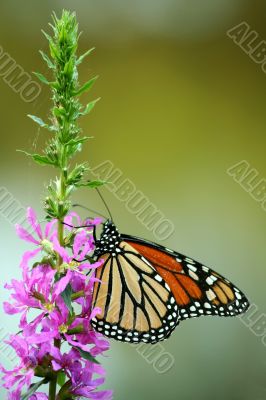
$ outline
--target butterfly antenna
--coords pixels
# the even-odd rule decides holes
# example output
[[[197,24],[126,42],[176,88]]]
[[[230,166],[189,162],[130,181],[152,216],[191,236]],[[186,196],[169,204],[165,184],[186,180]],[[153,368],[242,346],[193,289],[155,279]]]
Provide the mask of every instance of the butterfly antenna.
[[[72,207],[79,207],[94,213],[97,214],[102,217],[106,219],[109,219],[104,215],[102,214],[97,211],[87,207],[77,203],[72,205],[74,206]]]
[[[113,218],[110,210],[107,204],[100,191],[97,187],[95,188],[103,203],[108,213],[111,220],[112,222],[113,220]]]

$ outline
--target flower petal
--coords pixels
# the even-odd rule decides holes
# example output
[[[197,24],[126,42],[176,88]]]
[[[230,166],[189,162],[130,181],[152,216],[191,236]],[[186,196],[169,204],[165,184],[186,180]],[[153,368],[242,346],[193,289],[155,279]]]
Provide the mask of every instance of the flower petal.
[[[45,237],[48,238],[49,238],[49,237],[51,233],[51,231],[53,227],[57,222],[57,220],[55,219],[51,221],[46,224],[45,231]]]
[[[35,243],[33,244],[39,245],[39,242],[27,231],[20,225],[18,224],[15,225],[17,236],[18,234],[19,238],[28,242]]]
[[[52,332],[46,332],[35,334],[31,336],[27,337],[27,342],[30,344],[37,344],[44,343],[56,337],[59,334],[55,331],[50,331]]]
[[[42,233],[40,224],[38,223],[35,211],[30,207],[28,207],[27,210],[27,219],[29,223],[37,234],[40,239],[42,239]]]
[[[5,313],[11,315],[12,315],[22,312],[21,307],[17,307],[8,302],[3,302],[3,308]]]
[[[37,255],[41,250],[41,248],[38,248],[32,251],[27,251],[23,254],[22,259],[20,265],[21,268],[27,270],[28,268],[28,264],[29,260]]]
[[[59,241],[58,241],[57,237],[54,236],[52,240],[53,242],[54,249],[62,258],[64,262],[70,262],[71,259],[70,258],[66,250],[61,246],[60,245]]]
[[[92,310],[89,320],[92,320],[97,314],[101,314],[101,310],[102,312],[101,308],[97,307],[96,307]]]
[[[59,281],[58,280],[54,286],[52,298],[52,301],[54,301],[65,289],[67,285],[70,281],[72,277],[72,273],[69,269],[67,273],[63,278],[62,277]]]

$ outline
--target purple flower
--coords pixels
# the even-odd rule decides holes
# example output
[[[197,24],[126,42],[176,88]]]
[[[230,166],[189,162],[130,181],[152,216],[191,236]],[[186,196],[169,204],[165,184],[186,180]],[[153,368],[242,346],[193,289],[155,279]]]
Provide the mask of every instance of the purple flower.
[[[36,215],[34,211],[30,206],[27,210],[27,219],[29,224],[33,229],[37,237],[37,239],[20,225],[18,223],[16,226],[16,230],[19,237],[24,240],[28,242],[33,243],[37,245],[41,245],[43,240],[48,240],[53,236],[55,232],[52,229],[52,228],[56,222],[56,220],[49,222],[46,226],[43,235],[42,230],[40,224],[38,223]]]
[[[0,367],[0,371],[4,374],[2,378],[4,382],[3,387],[4,387],[9,390],[10,389],[14,386],[16,386],[16,389],[13,394],[16,396],[18,392],[20,394],[23,387],[24,386],[29,387],[34,376],[34,370],[31,368],[27,369],[22,363],[10,371],[8,371],[2,367]],[[13,398],[16,399],[16,397]]]
[[[52,246],[51,240],[57,233],[56,229],[52,229],[56,223],[56,220],[50,221],[52,222],[47,223],[44,229],[44,234],[40,225],[38,222],[36,215],[33,209],[29,207],[27,210],[27,219],[29,224],[32,228],[35,234],[34,236],[20,225],[18,223],[16,226],[16,231],[18,235],[21,239],[34,244],[39,247],[37,249],[28,251],[25,252],[22,258],[21,264],[20,264],[23,269],[27,269],[29,260],[36,256],[40,251],[45,250],[48,254],[53,251]]]
[[[81,396],[92,399],[100,399],[107,400],[112,399],[112,391],[95,391],[98,387],[104,383],[105,377],[105,370],[99,365],[83,359],[77,349],[71,349],[68,353],[62,354],[59,349],[54,347],[51,351],[53,358],[52,364],[55,371],[63,370],[70,379],[72,383],[69,392],[77,396]],[[94,373],[100,376],[99,378],[93,379]]]
[[[38,392],[37,391],[34,395],[30,396],[29,400],[48,400],[48,396],[44,393]]]
[[[19,390],[14,390],[16,391],[9,392],[8,395],[8,400],[20,400],[21,398],[21,391]]]
[[[83,226],[81,227],[88,226],[87,230],[91,230],[92,225],[93,226],[96,226],[102,223],[102,218],[97,217],[93,219],[88,218],[84,220],[82,220],[78,214],[74,212],[71,212],[65,217],[64,222],[67,224],[66,227],[67,228],[72,230],[72,227],[77,226],[75,227]]]
[[[67,353],[62,354],[60,350],[58,348],[54,347],[51,351],[51,355],[53,356],[52,365],[53,365],[53,369],[56,371],[63,369],[65,370],[69,377],[71,377],[71,370],[73,369],[73,365],[81,360],[81,356],[78,350],[73,348]]]
[[[74,368],[72,371],[71,379],[72,383],[71,387],[69,390],[70,393],[78,396],[82,396],[91,399],[108,400],[112,399],[112,391],[95,391],[98,387],[104,383],[105,377],[105,371],[100,365],[93,363],[89,361],[85,361],[82,366],[81,363],[76,363]],[[99,378],[93,379],[95,373],[101,376]]]
[[[61,257],[63,261],[62,266],[66,269],[71,269],[78,272],[82,272],[86,269],[88,270],[95,269],[102,265],[103,261],[101,260],[93,263],[85,262],[85,258],[87,254],[91,252],[94,248],[94,244],[92,236],[83,230],[76,234],[73,245],[73,254],[69,255],[66,249],[60,245],[58,240],[55,235],[52,240],[53,244],[53,248]]]
[[[93,273],[88,277],[85,271],[94,270],[102,265],[102,260],[91,263],[87,260],[88,256],[94,249],[94,241],[90,226],[100,224],[100,219],[89,220],[82,222],[77,214],[72,213],[64,219],[71,226],[74,218],[81,224],[91,225],[81,230],[68,227],[69,232],[64,240],[74,239],[71,248],[67,249],[60,244],[57,237],[56,221],[49,222],[45,227],[43,232],[33,210],[29,208],[27,212],[27,219],[33,230],[33,235],[20,226],[16,227],[19,237],[37,246],[36,249],[25,252],[21,262],[23,277],[21,281],[13,279],[10,284],[4,286],[11,291],[10,301],[4,303],[4,309],[7,314],[21,314],[20,325],[21,330],[20,334],[11,336],[8,343],[16,352],[19,358],[19,363],[13,370],[9,371],[0,366],[0,370],[3,374],[3,385],[9,392],[8,399],[13,400],[19,400],[23,392],[27,391],[40,367],[44,371],[64,372],[69,379],[68,388],[70,395],[78,398],[85,397],[90,399],[109,400],[113,397],[111,391],[97,391],[98,387],[105,381],[105,371],[101,366],[83,357],[82,351],[89,353],[94,357],[106,351],[109,347],[109,343],[101,334],[94,331],[90,323],[92,318],[102,311],[98,308],[92,309],[92,293],[94,283],[98,281]],[[46,258],[35,264],[30,268],[29,261],[42,251],[46,252]],[[30,396],[29,400],[48,400],[47,394],[40,392],[36,392]],[[38,313],[29,321],[29,311],[34,309]],[[59,349],[55,345],[54,340],[59,340],[63,346]],[[95,373],[98,377],[94,378]]]
[[[6,342],[14,349],[20,360],[19,365],[12,370],[8,371],[0,366],[0,370],[4,374],[2,378],[4,382],[3,386],[9,390],[15,386],[16,388],[12,393],[11,399],[21,399],[17,396],[19,396],[23,387],[27,389],[30,385],[35,372],[34,371],[37,366],[43,361],[44,357],[50,354],[50,344],[48,343],[38,347],[34,347],[28,344],[27,340],[21,336],[17,335],[10,335],[10,340]]]
[[[12,303],[8,302],[4,302],[4,309],[7,314],[23,313],[20,322],[20,327],[26,329],[28,334],[41,321],[43,317],[53,311],[57,300],[68,284],[72,276],[71,271],[68,271],[66,275],[56,282],[54,280],[57,271],[51,267],[46,265],[41,265],[34,268],[30,271],[25,272],[24,281],[11,280],[11,285],[4,286],[8,289],[13,291],[11,295]],[[34,319],[30,325],[28,323],[26,317],[29,308],[33,308],[42,310],[42,313]]]

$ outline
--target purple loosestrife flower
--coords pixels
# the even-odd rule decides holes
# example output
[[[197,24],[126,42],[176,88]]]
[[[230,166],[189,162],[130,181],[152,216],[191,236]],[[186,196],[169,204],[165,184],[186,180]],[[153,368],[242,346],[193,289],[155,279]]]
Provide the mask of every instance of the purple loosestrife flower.
[[[56,251],[61,257],[63,261],[61,267],[60,272],[63,272],[68,269],[73,270],[78,272],[82,272],[86,269],[94,269],[102,265],[103,261],[98,261],[92,264],[88,262],[85,262],[85,256],[89,253],[94,249],[93,239],[90,234],[89,237],[87,232],[83,230],[82,232],[77,233],[74,239],[73,248],[73,254],[70,256],[65,248],[60,245],[57,237],[54,237],[52,242],[54,251]]]
[[[36,214],[30,206],[27,210],[27,219],[29,224],[32,228],[35,234],[35,238],[31,233],[24,229],[21,225],[17,224],[16,227],[16,231],[18,235],[21,239],[34,244],[39,247],[37,249],[25,252],[22,258],[21,265],[22,268],[27,269],[29,260],[36,256],[40,252],[43,250],[49,254],[53,251],[51,241],[54,236],[58,234],[56,229],[54,229],[57,220],[52,220],[51,222],[47,223],[45,227],[43,233],[41,226],[37,220]]]
[[[20,322],[20,327],[28,330],[27,335],[42,320],[44,316],[55,308],[55,304],[71,278],[71,272],[69,271],[63,278],[56,282],[54,279],[57,271],[48,265],[40,265],[27,272],[25,272],[23,281],[12,280],[10,285],[5,285],[6,288],[12,290],[11,299],[15,301],[12,303],[4,302],[4,309],[7,314],[23,313]],[[35,318],[29,326],[27,322],[26,316],[30,308],[40,309],[43,312]]]
[[[24,337],[17,335],[11,335],[9,341],[6,341],[15,351],[20,360],[18,365],[12,370],[8,371],[1,367],[0,366],[0,370],[4,373],[3,379],[4,383],[3,386],[9,390],[15,386],[16,388],[12,393],[11,399],[21,398],[19,396],[23,387],[28,388],[30,385],[35,373],[35,368],[42,363],[43,359],[51,353],[51,347],[49,343],[43,344],[37,347],[29,345],[27,341]]]
[[[67,225],[66,224],[66,228],[71,228],[71,230],[74,226],[79,227],[83,227],[88,226],[88,228],[91,228],[91,226],[96,226],[102,223],[102,218],[98,217],[91,219],[92,218],[87,218],[84,220],[82,220],[80,216],[75,212],[71,212],[65,217],[64,221]]]
[[[92,399],[100,399],[107,400],[112,399],[112,391],[95,391],[98,387],[104,383],[105,377],[105,370],[99,365],[83,359],[78,350],[73,348],[67,353],[62,354],[60,350],[54,347],[51,351],[53,358],[52,364],[55,371],[59,371],[63,369],[68,377],[70,378],[71,384],[68,389],[69,393],[78,397],[81,396]],[[93,379],[94,374],[100,375],[98,379]]]
[[[71,373],[71,378],[72,384],[69,390],[70,393],[78,397],[80,396],[91,399],[108,400],[112,399],[112,391],[100,391],[94,392],[98,387],[104,383],[105,372],[103,368],[99,365],[92,363],[88,361],[82,361],[74,364]],[[94,374],[100,375],[100,378],[93,379]]]
[[[9,392],[9,400],[20,400],[23,390],[28,390],[36,373],[36,368],[42,367],[46,371],[63,372],[69,379],[68,392],[77,399],[81,396],[88,398],[108,400],[112,398],[112,393],[108,391],[98,391],[97,388],[104,382],[105,370],[93,361],[82,358],[82,351],[88,353],[93,357],[103,353],[109,348],[109,343],[101,334],[94,331],[91,326],[90,321],[96,314],[102,311],[98,308],[92,309],[92,295],[93,285],[97,280],[94,275],[86,276],[87,271],[93,271],[102,265],[102,260],[91,263],[87,260],[88,255],[94,250],[94,240],[89,228],[82,229],[68,228],[68,232],[73,239],[68,250],[61,246],[57,238],[57,230],[53,221],[45,225],[44,234],[34,212],[30,207],[27,213],[27,217],[35,233],[35,237],[18,225],[16,229],[20,238],[36,245],[37,249],[27,252],[23,255],[21,265],[23,272],[23,280],[14,280],[4,286],[11,291],[11,300],[4,303],[4,309],[7,314],[21,314],[20,324],[21,334],[10,336],[9,345],[14,348],[19,358],[19,363],[13,370],[7,371],[2,367],[4,386]],[[43,259],[35,264],[30,268],[29,264],[31,259],[43,250],[55,263],[43,263]],[[67,288],[70,288],[70,294],[78,295],[73,297],[71,309],[63,295]],[[69,350],[64,352],[53,345],[55,339],[65,342]],[[41,400],[48,399],[47,395],[40,391],[28,397],[32,400]],[[83,224],[77,214],[72,213],[64,219],[72,224],[74,218]],[[40,313],[28,322],[29,312],[33,309]],[[91,225],[100,223],[100,218],[85,223]],[[100,375],[97,379],[93,378],[94,374]]]

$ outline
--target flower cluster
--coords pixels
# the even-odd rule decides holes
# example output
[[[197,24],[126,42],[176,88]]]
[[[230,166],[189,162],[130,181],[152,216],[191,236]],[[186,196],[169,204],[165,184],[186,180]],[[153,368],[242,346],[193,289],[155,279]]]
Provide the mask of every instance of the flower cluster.
[[[82,397],[93,399],[111,399],[113,394],[109,391],[98,391],[97,389],[104,381],[105,371],[94,357],[105,352],[109,347],[109,342],[91,328],[90,321],[101,310],[92,308],[92,290],[95,279],[93,271],[101,265],[101,261],[95,262],[88,256],[94,249],[94,241],[92,233],[92,227],[100,223],[99,219],[81,222],[79,216],[73,213],[65,218],[66,227],[63,247],[58,240],[57,224],[55,220],[48,222],[43,230],[38,222],[34,211],[29,207],[27,217],[32,233],[19,226],[15,227],[19,237],[35,246],[33,250],[25,252],[20,265],[22,270],[23,279],[19,281],[14,279],[5,287],[11,291],[11,300],[4,303],[4,309],[7,314],[20,314],[19,334],[10,336],[9,344],[15,351],[19,359],[18,365],[12,370],[8,371],[1,367],[3,373],[4,387],[8,389],[10,400],[22,399],[22,392],[35,393],[26,398],[33,400],[49,399],[46,393],[36,392],[43,383],[47,383],[56,378],[58,383],[61,387],[56,399],[78,399]],[[78,224],[89,226],[81,229],[71,228],[73,219],[77,219]],[[40,260],[36,260],[36,255],[40,255]]]

